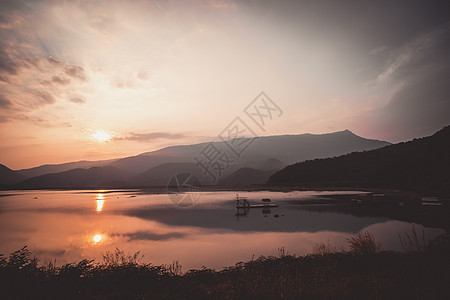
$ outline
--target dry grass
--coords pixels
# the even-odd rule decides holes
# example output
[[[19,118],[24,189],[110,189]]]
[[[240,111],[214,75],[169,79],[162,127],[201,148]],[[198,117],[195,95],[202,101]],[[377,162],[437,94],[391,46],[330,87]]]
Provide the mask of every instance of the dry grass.
[[[370,232],[366,231],[365,232],[361,232],[354,236],[348,239],[347,240],[352,253],[363,255],[372,255],[380,252],[381,251],[381,247],[380,243],[376,242],[373,235]]]
[[[337,251],[336,247],[331,245],[329,239],[326,243],[322,242],[320,243],[316,243],[314,247],[313,248],[313,254],[316,255],[321,255],[321,256],[333,254],[337,252]]]
[[[406,232],[402,234],[404,235],[398,234],[400,242],[404,251],[408,252],[417,251],[424,251],[427,247],[427,242],[425,238],[425,232],[423,228],[422,233],[421,239],[419,239],[416,229],[414,225],[412,225],[411,229],[411,233]]]

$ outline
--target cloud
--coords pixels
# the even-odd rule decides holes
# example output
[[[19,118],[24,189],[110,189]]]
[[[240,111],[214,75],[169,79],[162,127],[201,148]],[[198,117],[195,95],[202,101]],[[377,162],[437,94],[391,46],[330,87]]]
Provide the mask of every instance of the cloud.
[[[382,83],[386,81],[398,79],[408,73],[414,64],[421,64],[424,58],[429,59],[427,55],[437,44],[442,36],[448,30],[444,29],[445,30],[438,30],[425,33],[420,35],[412,41],[394,51],[393,56],[388,62],[384,69],[377,77],[377,82]]]
[[[87,102],[82,98],[78,97],[74,97],[69,100],[69,101],[73,103],[80,104],[84,104]]]
[[[64,249],[45,249],[39,248],[34,250],[33,251],[34,255],[39,256],[37,257],[45,256],[56,257],[61,257],[68,252]]]
[[[118,82],[113,85],[116,87],[122,89],[131,89],[135,87],[135,85],[133,83],[129,82]]]
[[[141,80],[145,80],[149,79],[150,76],[149,75],[147,72],[138,72],[137,77],[137,78]]]
[[[45,91],[36,91],[33,93],[35,97],[36,100],[38,100],[34,102],[35,107],[41,107],[41,106],[54,104],[56,101],[54,97],[49,93]]]
[[[371,55],[377,55],[386,51],[389,48],[386,46],[381,46],[376,48],[375,48],[371,50],[368,54]]]
[[[375,128],[388,134],[391,140],[398,141],[431,134],[450,123],[450,88],[448,84],[448,78],[450,78],[450,59],[448,55],[450,51],[450,26],[447,25],[439,29],[420,34],[416,38],[397,49],[392,49],[392,54],[381,73],[376,76],[376,84],[378,89],[393,90],[389,100],[387,104],[360,117],[360,122],[371,122]]]
[[[186,136],[182,134],[162,132],[153,132],[149,133],[129,133],[128,136],[122,137],[116,137],[115,140],[126,140],[131,141],[146,142],[155,140],[160,139],[178,139],[185,138]]]
[[[22,121],[26,121],[34,124],[35,125],[42,127],[49,128],[56,127],[50,123],[50,121],[37,117],[25,115],[23,114],[18,114],[10,118],[10,120]]]
[[[66,78],[62,76],[61,76],[56,75],[52,76],[50,80],[43,80],[42,83],[43,85],[48,86],[58,85],[63,86],[69,85],[71,83],[70,79]]]
[[[177,238],[181,238],[185,236],[186,235],[185,233],[177,232],[165,233],[161,234],[147,231],[139,231],[137,232],[128,233],[122,234],[112,234],[112,236],[119,236],[126,237],[130,240],[128,241],[138,240],[142,240],[159,241],[172,239]]]
[[[78,79],[82,81],[87,81],[87,77],[86,76],[83,68],[79,66],[71,65],[67,65],[64,70],[66,74],[74,78]]]
[[[58,121],[59,114],[52,113],[50,107],[57,103],[59,99],[66,99],[77,90],[77,94],[82,94],[79,87],[88,82],[88,78],[83,67],[50,57],[43,57],[39,55],[35,45],[31,45],[26,42],[19,41],[19,37],[15,36],[14,28],[0,28],[0,34],[3,39],[0,43],[0,95],[4,95],[0,102],[0,108],[9,110],[8,115],[2,118],[2,122],[15,121],[27,122],[42,127],[67,127],[72,125]],[[38,117],[34,115],[34,111],[43,109]],[[81,104],[85,102],[81,97],[74,102]]]
[[[12,105],[11,101],[10,101],[5,97],[1,95],[0,96],[0,108],[3,109],[9,109]]]
[[[66,78],[59,76],[56,75],[52,77],[52,82],[58,84],[62,85],[66,85],[70,84],[70,80]]]
[[[18,70],[21,66],[13,60],[8,50],[5,46],[0,46],[0,80],[7,82],[8,75],[13,75],[17,74]]]

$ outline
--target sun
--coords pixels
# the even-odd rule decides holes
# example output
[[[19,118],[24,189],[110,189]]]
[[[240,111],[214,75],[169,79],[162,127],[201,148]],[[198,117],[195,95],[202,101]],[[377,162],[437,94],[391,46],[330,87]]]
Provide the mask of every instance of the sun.
[[[90,134],[90,139],[92,140],[100,143],[109,141],[112,139],[112,135],[103,130],[93,130]]]

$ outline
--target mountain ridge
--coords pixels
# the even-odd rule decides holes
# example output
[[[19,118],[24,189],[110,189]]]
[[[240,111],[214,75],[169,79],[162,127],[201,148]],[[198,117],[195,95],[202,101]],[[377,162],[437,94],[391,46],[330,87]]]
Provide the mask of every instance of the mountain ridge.
[[[223,145],[223,141],[214,141],[210,142],[206,142],[190,144],[169,146],[157,150],[145,152],[139,154],[126,157],[94,161],[83,160],[75,162],[70,162],[59,164],[46,164],[26,169],[15,170],[20,174],[30,177],[47,174],[65,171],[76,168],[89,168],[95,166],[107,165],[109,164],[121,168],[128,162],[135,161],[136,167],[131,169],[136,169],[136,174],[143,172],[162,163],[164,163],[160,160],[154,163],[149,163],[148,165],[142,166],[142,162],[144,162],[151,157],[163,159],[169,159],[164,162],[191,162],[194,156],[200,152],[204,147],[210,143],[219,144]],[[373,139],[366,139],[357,135],[347,129],[346,130],[320,134],[305,133],[301,134],[292,134],[265,136],[258,137],[255,142],[262,141],[269,139],[273,139],[277,140],[285,138],[298,139],[323,138],[335,136],[344,135],[355,137],[373,144],[371,147],[379,147],[390,144],[389,142]],[[184,155],[181,161],[177,154],[186,150],[189,149],[189,154]],[[282,161],[286,164],[297,162],[295,161]],[[273,155],[268,155],[267,159],[273,157]],[[170,161],[174,157],[177,159]],[[130,168],[128,171],[132,171]],[[139,169],[140,166],[143,168]]]
[[[122,187],[143,187],[167,184],[171,177],[181,172],[188,172],[198,176],[202,184],[217,184],[240,169],[245,168],[256,169],[254,170],[244,169],[232,176],[231,182],[252,184],[247,180],[254,177],[257,183],[262,183],[261,178],[270,176],[267,171],[274,172],[293,162],[316,158],[331,157],[359,150],[368,150],[382,147],[391,144],[383,141],[367,139],[358,136],[347,130],[332,133],[266,136],[256,138],[251,145],[238,155],[232,153],[224,141],[216,142],[206,142],[188,145],[178,145],[119,159],[96,161],[84,161],[68,163],[57,165],[46,165],[30,169],[30,172],[50,172],[31,177],[23,182],[19,187],[26,188],[41,188],[38,183],[46,187],[63,188],[67,187],[96,186],[105,183],[115,181],[117,187],[120,183]],[[203,149],[211,145],[221,152],[230,155],[230,163],[217,174],[217,181],[207,178],[206,173],[198,164],[195,159],[201,157]],[[81,180],[80,170],[89,170],[84,176],[90,176],[95,167],[111,167],[116,177],[111,178],[105,173],[98,174],[106,178],[93,177],[91,182]],[[72,182],[67,178],[74,175]],[[66,172],[77,169],[75,173]],[[83,166],[83,168],[76,168],[76,166]],[[49,177],[41,177],[46,175],[52,175]]]
[[[288,166],[272,175],[266,183],[270,185],[291,185],[315,187],[332,186],[357,187],[373,187],[419,189],[428,191],[437,190],[448,190],[450,186],[450,176],[447,169],[450,165],[450,126],[447,126],[430,136],[390,145],[382,148],[361,152],[354,152],[337,157],[303,161]]]
[[[15,187],[20,188],[34,189],[55,188],[91,188],[106,186],[114,186],[126,183],[130,176],[130,174],[112,166],[98,166],[87,169],[77,168],[62,172],[42,175],[33,177],[25,180],[17,184]]]
[[[0,185],[7,185],[14,184],[26,179],[26,176],[22,175],[15,171],[2,164],[0,164]]]

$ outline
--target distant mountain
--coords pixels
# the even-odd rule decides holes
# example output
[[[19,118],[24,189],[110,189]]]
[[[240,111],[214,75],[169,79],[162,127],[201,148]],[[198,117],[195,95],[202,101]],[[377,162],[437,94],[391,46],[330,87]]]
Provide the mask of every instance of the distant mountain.
[[[77,188],[100,187],[124,186],[130,177],[130,174],[117,168],[110,166],[106,166],[104,167],[94,167],[87,169],[75,169],[58,173],[49,174],[38,176],[24,180],[16,186],[20,188],[30,188],[34,189],[47,188]]]
[[[14,184],[26,179],[26,176],[24,176],[10,169],[4,165],[0,163],[0,185],[5,186]]]
[[[111,160],[89,161],[84,161],[72,162],[60,164],[48,164],[37,167],[27,169],[23,169],[16,171],[18,173],[27,177],[33,177],[48,174],[62,172],[78,168],[85,168],[83,169],[90,168],[96,166],[104,166],[110,164],[117,159]]]
[[[207,177],[203,176],[202,171],[196,164],[191,162],[192,163],[165,163],[150,169],[134,177],[129,181],[129,185],[138,187],[147,186],[167,186],[171,178],[179,173],[189,173],[195,175],[203,184],[207,184],[211,183]]]
[[[21,174],[25,174],[30,177],[35,176],[24,183],[25,186],[32,185],[38,187],[41,181],[47,188],[50,183],[47,177],[41,178],[47,173],[63,173],[51,179],[56,181],[61,180],[58,184],[54,183],[53,187],[62,187],[61,184],[69,184],[69,187],[82,185],[80,179],[75,178],[68,180],[70,176],[78,176],[81,168],[86,169],[95,166],[104,167],[108,166],[129,174],[126,186],[146,186],[165,185],[176,173],[187,172],[196,174],[202,183],[211,183],[209,177],[204,175],[204,170],[196,163],[195,158],[201,157],[203,149],[212,145],[222,153],[227,153],[230,162],[226,169],[221,172],[219,179],[223,179],[244,167],[262,171],[265,175],[269,170],[273,172],[291,163],[308,159],[336,156],[354,151],[369,150],[389,145],[388,142],[366,139],[358,136],[347,130],[333,133],[316,135],[311,134],[269,136],[256,138],[250,146],[238,156],[234,154],[225,142],[212,142],[168,147],[155,151],[134,156],[106,161],[84,161],[55,165],[46,165],[30,169],[19,170]],[[85,182],[91,186],[111,181],[105,172],[105,179],[99,174],[92,183]],[[241,171],[229,179],[234,182],[241,177],[246,183],[245,177]],[[70,168],[78,168],[77,174],[66,173]],[[254,174],[254,178],[258,178],[258,182],[262,179]],[[242,139],[238,142],[245,142],[249,139]],[[244,172],[257,172],[248,170]]]
[[[356,152],[334,158],[320,159],[305,161],[288,166],[270,177],[268,184],[275,185],[318,186],[373,187],[400,188],[408,188],[432,191],[450,190],[450,125],[431,136],[403,143],[387,146],[383,148],[364,152]]]
[[[262,184],[266,183],[268,179],[276,170],[263,170],[245,167],[243,167],[232,173],[231,175],[227,176],[219,181],[219,185],[245,185],[258,184]]]
[[[264,171],[272,171],[272,172],[280,170],[286,166],[284,163],[279,160],[274,158],[269,158],[271,159],[267,159],[259,161],[249,161],[244,164],[244,167],[256,169]]]
[[[378,148],[391,144],[387,142],[362,138],[347,130],[345,131],[319,135],[311,134],[287,135],[259,137],[244,151],[240,157],[235,156],[224,142],[213,142],[214,147],[230,154],[230,158],[234,160],[228,171],[231,173],[244,166],[250,167],[259,168],[250,164],[253,162],[259,162],[270,159],[275,159],[279,161],[284,165],[309,159],[329,157],[345,154],[354,151],[358,151],[369,150]],[[161,149],[156,151],[144,153],[139,155],[116,160],[109,165],[137,174],[147,171],[149,169],[165,163],[192,163],[195,157],[200,156],[201,151],[211,143],[201,143],[199,144],[174,146]]]

